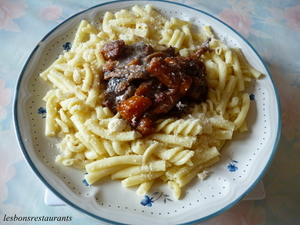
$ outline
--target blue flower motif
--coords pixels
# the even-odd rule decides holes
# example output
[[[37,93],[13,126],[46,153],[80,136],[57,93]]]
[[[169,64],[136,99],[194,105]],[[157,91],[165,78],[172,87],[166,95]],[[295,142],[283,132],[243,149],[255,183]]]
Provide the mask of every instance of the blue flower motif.
[[[64,44],[63,45],[64,50],[69,51],[71,48],[71,44],[72,43],[68,42]]]
[[[90,186],[86,179],[82,180],[82,183],[86,186]]]
[[[255,95],[254,94],[250,94],[250,96],[249,94],[250,100],[255,100]]]
[[[234,171],[238,170],[238,168],[235,163],[238,163],[238,161],[232,160],[232,164],[231,162],[227,167],[228,168],[230,172],[236,172]]]
[[[151,207],[152,205],[153,202],[154,204],[153,197],[150,198],[148,195],[145,195],[145,197],[141,202],[142,205],[145,206]]]
[[[162,192],[156,192],[152,194],[157,198],[153,199],[155,197],[150,197],[147,195],[145,195],[145,197],[141,202],[142,205],[145,206],[151,207],[154,202],[160,199],[161,199],[162,196],[164,198],[162,198],[163,200],[165,204],[168,200],[169,201],[173,202],[173,200],[169,198],[169,195],[167,195]]]
[[[38,110],[38,114],[40,114],[44,116],[41,118],[46,118],[45,113],[46,115],[46,108],[42,107],[41,106]]]

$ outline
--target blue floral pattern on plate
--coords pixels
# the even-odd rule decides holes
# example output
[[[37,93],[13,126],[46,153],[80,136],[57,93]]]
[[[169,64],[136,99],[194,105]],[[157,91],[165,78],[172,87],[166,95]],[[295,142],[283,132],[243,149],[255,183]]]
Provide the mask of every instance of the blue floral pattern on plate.
[[[230,164],[226,167],[228,168],[230,172],[234,172],[238,170],[238,167],[235,165],[239,162],[235,160],[230,160],[233,162],[229,163]]]
[[[42,118],[46,118],[46,112],[47,114],[46,108],[42,107],[40,107],[37,112],[39,112],[37,113],[42,115]]]
[[[69,42],[65,42],[67,43],[63,44],[63,46],[62,46],[64,50],[69,51],[71,48],[71,43]]]
[[[143,206],[146,206],[151,207],[154,202],[162,198],[163,196],[163,200],[165,204],[168,201],[173,202],[173,200],[169,198],[169,195],[167,195],[162,192],[155,192],[154,194],[153,192],[153,197],[149,197],[148,195],[145,195],[144,199],[140,202]],[[154,199],[154,197],[156,197],[157,195],[157,198]]]

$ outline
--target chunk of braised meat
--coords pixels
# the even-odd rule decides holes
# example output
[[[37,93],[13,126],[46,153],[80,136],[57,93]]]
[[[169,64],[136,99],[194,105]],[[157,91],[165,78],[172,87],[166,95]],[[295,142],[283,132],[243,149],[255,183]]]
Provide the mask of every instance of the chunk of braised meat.
[[[122,40],[118,40],[114,41],[107,43],[102,46],[101,50],[100,50],[105,60],[114,60],[120,57],[125,49],[125,42]]]
[[[203,72],[203,68],[205,71],[205,66],[202,61],[201,62],[198,58],[188,57],[179,56],[175,57],[169,57],[165,58],[165,61],[176,70],[180,70],[186,74],[187,74],[190,76],[199,76],[203,77],[204,73]]]
[[[121,116],[129,122],[131,126],[141,133],[144,137],[145,136],[155,131],[155,121],[154,117],[146,113],[148,108],[150,108],[153,103],[151,99],[147,97],[135,95],[121,102],[117,105],[117,110],[121,115]]]
[[[208,38],[208,39],[204,41],[200,47],[195,53],[191,55],[191,57],[196,58],[201,58],[199,57],[208,51],[211,51],[209,44],[211,40],[211,38]]]
[[[110,108],[113,113],[116,113],[117,111],[116,107],[118,103],[123,101],[130,97],[134,94],[135,90],[134,86],[130,86],[126,78],[111,78],[108,82],[107,87],[104,93],[104,99],[103,106]]]
[[[152,78],[152,79],[142,82],[136,90],[134,95],[145,96],[151,99],[153,103],[152,104],[148,111],[151,114],[158,115],[156,114],[168,113],[170,109],[172,109],[178,102],[181,96],[179,92],[175,89],[170,89],[168,88],[156,78]]]
[[[104,80],[108,80],[113,77],[116,78],[121,78],[125,77],[130,81],[128,82],[138,79],[148,79],[149,75],[145,68],[146,61],[145,63],[145,57],[154,52],[153,48],[149,45],[142,43],[136,43],[131,45],[125,45],[124,49],[118,53],[121,54],[115,54],[114,60],[109,60],[103,65],[102,69],[104,76]],[[108,49],[107,45],[109,46],[110,42],[106,44],[101,48]]]
[[[164,58],[169,57],[171,56],[167,53],[165,52],[155,52],[151,54],[146,57],[145,60],[147,63],[150,63],[151,59],[155,58],[156,57]]]
[[[144,59],[145,59],[145,57],[153,53],[154,51],[153,47],[151,45],[147,45],[141,42],[140,42],[130,45],[126,45],[124,53],[120,59],[119,57],[119,66],[121,67],[126,65],[130,65],[132,63],[132,59],[136,61],[135,65],[137,64],[142,65],[146,63]]]
[[[152,117],[145,114],[139,121],[135,129],[141,133],[144,136],[148,135],[154,132],[156,128],[155,125],[155,119]]]
[[[206,78],[206,69],[204,63],[197,58],[191,57],[169,57],[164,60],[169,64],[172,65],[175,70],[180,70],[189,75],[189,76],[192,80],[190,88],[188,90],[184,99],[190,101],[194,101],[199,103],[203,101],[207,98],[207,94],[208,90]]]
[[[190,76],[186,74],[176,66],[176,67],[169,64],[163,58],[159,57],[153,57],[147,67],[147,71],[156,77],[164,84],[170,89],[174,89],[175,91],[180,92],[180,96],[184,96],[189,89],[192,83],[192,80]]]
[[[102,66],[102,70],[104,74],[110,71],[113,71],[117,63],[118,62],[113,60],[109,60]],[[105,80],[105,77],[104,78]]]
[[[135,95],[145,96],[151,98],[151,99],[155,98],[155,95],[160,92],[165,91],[167,90],[166,86],[160,82],[157,78],[153,77],[151,78],[140,83],[140,84],[136,90],[135,93]]]
[[[201,78],[202,77],[193,76],[192,78],[193,80],[191,88],[188,90],[187,95],[183,98],[186,100],[190,102],[193,101],[197,103],[200,103],[206,100],[207,98],[208,92],[208,88],[206,80]]]
[[[180,93],[177,90],[173,89],[169,89],[169,90],[164,92],[160,92],[155,95],[155,99],[153,99],[153,106],[149,109],[151,114],[164,114],[169,112],[172,108],[176,106],[181,97]]]
[[[169,47],[161,51],[168,54],[170,55],[168,56],[176,56],[175,49],[174,47],[170,46]]]
[[[145,111],[152,105],[152,101],[148,97],[138,96],[133,96],[121,102],[117,105],[117,109],[118,111],[122,116],[122,117],[128,121],[130,121],[132,126],[136,128],[139,121],[144,114]]]

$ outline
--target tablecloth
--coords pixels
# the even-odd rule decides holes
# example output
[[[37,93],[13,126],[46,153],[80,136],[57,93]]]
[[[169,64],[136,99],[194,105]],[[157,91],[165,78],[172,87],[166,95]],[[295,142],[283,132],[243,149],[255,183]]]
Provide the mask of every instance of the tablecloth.
[[[242,201],[227,211],[203,223],[208,224],[252,225],[261,224],[279,225],[284,224],[300,224],[300,181],[299,177],[300,165],[300,56],[300,2],[296,0],[177,0],[173,2],[182,3],[195,8],[200,9],[218,18],[235,29],[254,46],[266,64],[271,73],[280,95],[282,116],[282,131],[281,136],[276,154],[270,167],[263,178],[266,192],[266,197],[262,200]],[[41,224],[101,224],[101,222],[87,216],[68,206],[55,207],[44,205],[45,186],[34,174],[24,159],[18,145],[15,135],[12,115],[13,97],[18,77],[26,60],[37,43],[53,28],[72,15],[83,10],[106,1],[94,0],[87,1],[73,0],[0,0],[0,145],[0,224],[30,224],[26,222],[13,222],[5,221],[5,217],[17,215],[32,216],[68,216],[73,219],[67,222],[45,222]]]

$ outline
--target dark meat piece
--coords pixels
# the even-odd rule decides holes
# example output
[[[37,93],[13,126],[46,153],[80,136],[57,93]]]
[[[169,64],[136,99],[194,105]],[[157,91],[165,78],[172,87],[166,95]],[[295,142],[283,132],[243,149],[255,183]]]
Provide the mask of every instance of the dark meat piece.
[[[121,58],[120,57],[118,66],[121,67],[122,67],[129,64],[130,65],[133,59],[138,61],[139,62],[134,64],[144,64],[145,62],[144,58],[148,55],[152,54],[154,51],[154,50],[151,45],[147,45],[141,42],[130,45],[127,45],[124,52],[124,53]]]
[[[193,81],[192,84],[191,88],[188,91],[184,99],[190,102],[193,101],[199,103],[200,103],[206,100],[207,98],[208,92],[208,88],[206,80],[200,77],[194,76],[192,76]]]
[[[110,71],[113,71],[117,63],[117,61],[109,60],[102,66],[102,70],[104,74]]]
[[[118,58],[123,52],[125,48],[125,42],[122,40],[117,40],[115,41],[114,41],[107,43],[102,46],[101,50],[100,50],[102,54],[106,61],[107,60],[114,60]]]
[[[140,84],[135,93],[135,95],[144,96],[150,98],[153,102],[152,106],[149,109],[150,114],[157,114],[166,113],[176,105],[180,98],[181,97],[180,92],[175,89],[169,89],[157,79],[156,78],[152,78],[152,79],[145,81],[144,82]]]
[[[145,64],[145,62],[144,58],[148,55],[152,54],[154,51],[154,49],[149,45],[147,45],[141,42],[130,45],[126,45],[124,49],[120,55],[116,58],[118,61],[117,65],[116,63],[116,68],[123,68],[129,65],[133,65],[131,64],[137,65],[141,65]],[[134,64],[133,62],[134,60]]]
[[[190,87],[192,82],[191,78],[176,67],[174,67],[166,62],[163,58],[157,57],[153,57],[147,68],[147,71],[152,74],[156,77],[164,84],[170,89],[174,89],[175,91],[179,91],[182,96],[187,92]]]
[[[154,132],[155,130],[155,119],[151,117],[145,116],[144,117],[140,119],[137,125],[136,130],[138,131],[144,136],[148,135]]]
[[[135,90],[135,88],[129,85],[127,79],[123,78],[112,78],[107,82],[107,87],[105,93],[105,99],[103,103],[103,106],[110,108],[113,113],[117,113],[116,107],[118,103],[123,101],[130,97],[134,94]]]
[[[116,62],[110,60],[105,63],[102,69],[104,76],[104,80],[108,80],[113,77],[118,78],[128,78],[129,82],[136,79],[148,79],[149,76],[145,68],[146,63],[144,59],[147,55],[152,54],[154,50],[151,46],[143,43],[138,43],[130,45],[126,45],[122,51],[119,52],[122,54],[114,54]],[[111,45],[101,47],[105,49],[104,50],[108,49]],[[106,51],[105,54],[110,55]]]
[[[209,43],[211,40],[211,38],[209,38],[204,42],[203,42],[199,49],[190,57],[198,58],[203,54],[206,52],[211,50],[209,44]]]
[[[161,51],[165,53],[166,53],[170,56],[176,56],[175,52],[175,48],[171,46],[170,46],[164,50]]]
[[[164,52],[155,52],[149,55],[145,58],[145,60],[148,64],[150,62],[152,58],[157,57],[163,58],[170,57],[170,55],[168,53]]]
[[[174,89],[171,89],[165,92],[160,92],[155,95],[155,99],[153,101],[153,105],[150,109],[150,113],[155,114],[159,114],[168,113],[177,103],[180,100],[181,96],[179,92]]]
[[[165,59],[166,62],[176,70],[180,70],[186,74],[187,74],[190,76],[203,76],[204,73],[203,70],[205,71],[205,65],[199,59],[190,57],[183,57],[179,56],[177,57],[169,57]]]
[[[169,57],[164,60],[169,64],[172,65],[175,70],[180,70],[189,75],[192,80],[191,85],[186,94],[185,99],[185,100],[194,101],[199,103],[203,101],[207,98],[207,94],[208,90],[206,78],[206,69],[204,63],[197,58],[191,57]]]
[[[157,93],[162,92],[168,90],[165,85],[162,84],[157,78],[153,77],[153,78],[146,80],[141,83],[136,90],[135,95],[145,96],[150,98],[153,99]]]
[[[128,76],[128,82],[129,82],[140,79],[145,80],[150,78],[150,76],[146,69],[144,65],[131,65],[127,67],[128,71],[129,71]]]
[[[135,127],[137,126],[138,122],[143,115],[146,110],[152,105],[152,101],[149,98],[141,96],[133,96],[118,104],[117,107],[118,112],[122,115],[122,117],[128,121],[130,121],[132,126]]]

